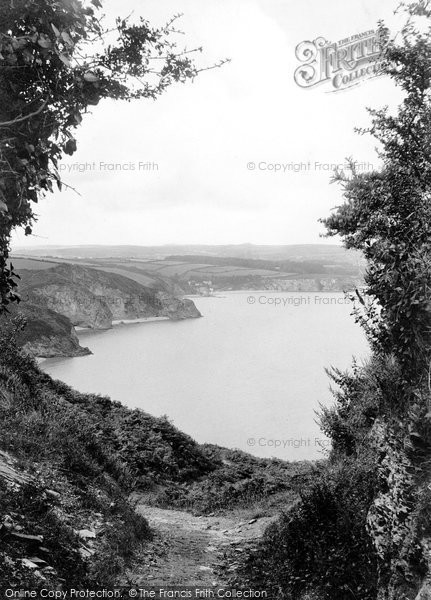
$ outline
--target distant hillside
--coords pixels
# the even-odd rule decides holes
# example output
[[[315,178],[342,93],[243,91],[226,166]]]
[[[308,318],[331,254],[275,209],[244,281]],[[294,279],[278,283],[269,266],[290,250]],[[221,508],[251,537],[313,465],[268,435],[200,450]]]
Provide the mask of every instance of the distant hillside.
[[[115,258],[162,259],[172,255],[188,255],[215,256],[276,261],[285,260],[320,260],[324,262],[347,262],[353,264],[363,263],[363,259],[359,252],[348,251],[339,245],[331,244],[274,245],[238,244],[240,245],[180,245],[146,246],[46,246],[31,248],[15,248],[14,253],[31,257],[86,258],[102,259]]]
[[[265,246],[241,245],[237,246],[165,246],[161,247],[107,246],[38,249],[39,257],[18,255],[12,260],[17,268],[44,270],[52,264],[75,264],[126,277],[145,287],[175,295],[190,294],[207,295],[217,291],[261,289],[279,291],[320,291],[339,292],[362,285],[364,263],[360,253],[346,251],[343,247],[332,245]],[[180,252],[172,253],[175,248]]]
[[[324,275],[335,274],[335,272],[341,272],[351,274],[357,274],[357,266],[346,262],[340,261],[330,265],[325,265],[322,260],[277,260],[212,256],[208,256],[203,259],[202,255],[170,255],[164,261],[181,261],[191,263],[205,263],[213,265],[224,266],[235,266],[248,269],[256,269],[279,272],[291,275],[294,274],[314,274],[319,273]]]

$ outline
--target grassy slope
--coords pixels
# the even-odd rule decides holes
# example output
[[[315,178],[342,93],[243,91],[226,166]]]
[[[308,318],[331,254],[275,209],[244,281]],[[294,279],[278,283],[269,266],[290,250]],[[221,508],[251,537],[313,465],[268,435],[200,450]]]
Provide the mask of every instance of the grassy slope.
[[[138,548],[152,536],[144,519],[134,513],[128,501],[130,492],[139,491],[151,495],[154,502],[169,506],[182,506],[197,512],[229,509],[235,506],[275,502],[292,502],[302,476],[307,476],[311,467],[304,463],[288,465],[279,461],[259,460],[242,453],[226,451],[212,446],[200,446],[164,419],[155,418],[139,410],[130,410],[106,397],[81,394],[43,374],[34,362],[15,349],[12,328],[3,324],[0,340],[0,449],[17,458],[30,482],[23,484],[10,484],[0,477],[0,590],[10,585],[29,587],[54,587],[60,583],[66,585],[112,585]],[[47,564],[36,570],[27,568],[20,559],[34,557],[45,560]],[[79,530],[89,530],[97,534],[95,540],[82,540],[78,534]],[[42,536],[44,541],[19,539],[12,532]]]
[[[21,283],[19,287],[20,292],[24,293],[35,288],[51,285],[69,285],[74,284],[90,288],[95,285],[101,285],[111,289],[117,289],[131,296],[134,295],[143,298],[150,304],[156,304],[153,291],[124,276],[112,273],[107,273],[90,268],[77,265],[75,266],[65,264],[55,266],[51,269],[41,269],[36,271],[28,270],[24,270],[20,271]]]

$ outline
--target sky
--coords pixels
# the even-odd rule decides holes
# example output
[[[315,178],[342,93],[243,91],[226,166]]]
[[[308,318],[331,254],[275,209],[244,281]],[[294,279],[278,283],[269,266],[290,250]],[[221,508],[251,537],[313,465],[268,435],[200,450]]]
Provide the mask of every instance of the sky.
[[[76,189],[50,194],[36,206],[38,221],[30,238],[16,231],[12,247],[43,245],[116,244],[158,245],[167,244],[279,244],[322,243],[320,218],[325,218],[342,199],[340,187],[330,183],[332,164],[342,164],[351,155],[367,170],[378,166],[373,139],[353,132],[355,127],[365,127],[370,121],[365,107],[395,106],[401,98],[390,80],[382,77],[366,80],[351,88],[334,93],[330,83],[304,90],[294,82],[294,73],[299,64],[294,48],[301,42],[321,37],[334,42],[375,28],[380,18],[395,30],[400,24],[394,13],[398,2],[391,0],[206,0],[104,0],[107,24],[116,16],[146,17],[153,25],[161,25],[174,14],[184,13],[179,24],[186,35],[179,36],[179,44],[205,49],[196,59],[202,68],[228,56],[232,61],[223,68],[205,71],[192,82],[172,87],[156,101],[143,100],[132,103],[105,101],[92,108],[77,132],[78,152],[62,161],[61,171],[64,182]]]

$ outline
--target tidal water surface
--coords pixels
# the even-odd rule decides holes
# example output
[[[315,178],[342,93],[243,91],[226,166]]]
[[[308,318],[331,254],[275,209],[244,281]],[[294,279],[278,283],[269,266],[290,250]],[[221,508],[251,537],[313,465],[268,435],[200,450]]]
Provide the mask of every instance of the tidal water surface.
[[[324,370],[332,365],[344,369],[351,365],[353,356],[360,361],[369,354],[362,332],[351,316],[352,305],[345,301],[343,294],[266,292],[233,292],[214,297],[193,298],[204,318],[177,321],[162,321],[120,325],[106,331],[79,331],[81,344],[90,348],[94,355],[84,357],[46,360],[40,365],[47,373],[83,392],[100,393],[157,416],[167,415],[176,426],[197,440],[245,450],[257,456],[297,460],[318,458],[328,443],[316,423],[316,410],[333,402],[329,388],[330,382]]]

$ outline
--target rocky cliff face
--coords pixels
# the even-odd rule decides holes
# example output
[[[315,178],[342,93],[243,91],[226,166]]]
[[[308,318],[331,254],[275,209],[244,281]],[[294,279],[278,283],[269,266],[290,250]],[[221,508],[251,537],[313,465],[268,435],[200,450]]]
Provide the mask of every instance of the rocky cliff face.
[[[232,278],[219,278],[212,282],[212,286],[216,291],[231,290],[261,290],[291,292],[343,292],[346,290],[352,290],[363,285],[363,279],[359,277],[340,277],[308,276],[298,277],[292,278],[272,277]],[[194,290],[203,295],[205,295],[204,290]]]
[[[123,276],[76,265],[63,264],[47,270],[22,273],[23,284],[20,291],[31,302],[53,310],[69,318],[73,325],[98,329],[105,329],[111,327],[114,320],[128,320],[164,316],[173,319],[193,318],[201,316],[191,301],[176,298],[165,292],[157,292]]]
[[[93,294],[88,290],[77,285],[65,283],[54,283],[35,288],[26,297],[34,304],[48,308],[68,318],[74,326],[99,329],[107,329],[111,327],[112,323],[112,314],[105,302]],[[26,296],[24,293],[24,300]]]
[[[51,310],[27,303],[23,303],[12,309],[12,316],[19,314],[23,316],[26,320],[27,324],[24,330],[18,334],[17,340],[21,347],[26,351],[33,355],[41,358],[83,356],[91,353],[89,349],[81,347],[77,336],[73,326],[69,319]]]
[[[22,341],[23,346],[37,356],[75,356],[85,354],[89,351],[80,347],[74,326],[96,329],[106,329],[112,326],[113,321],[138,319],[156,317],[166,317],[172,320],[201,317],[199,312],[192,301],[177,298],[166,292],[153,290],[123,276],[76,265],[62,264],[49,269],[34,271],[21,271],[21,281],[20,291],[23,301],[20,306],[25,308],[24,313],[29,323],[26,333]]]
[[[176,320],[201,317],[201,315],[193,302],[188,299],[179,299],[163,292],[160,292],[156,295],[161,307],[160,312],[160,316],[165,316],[172,320]]]

